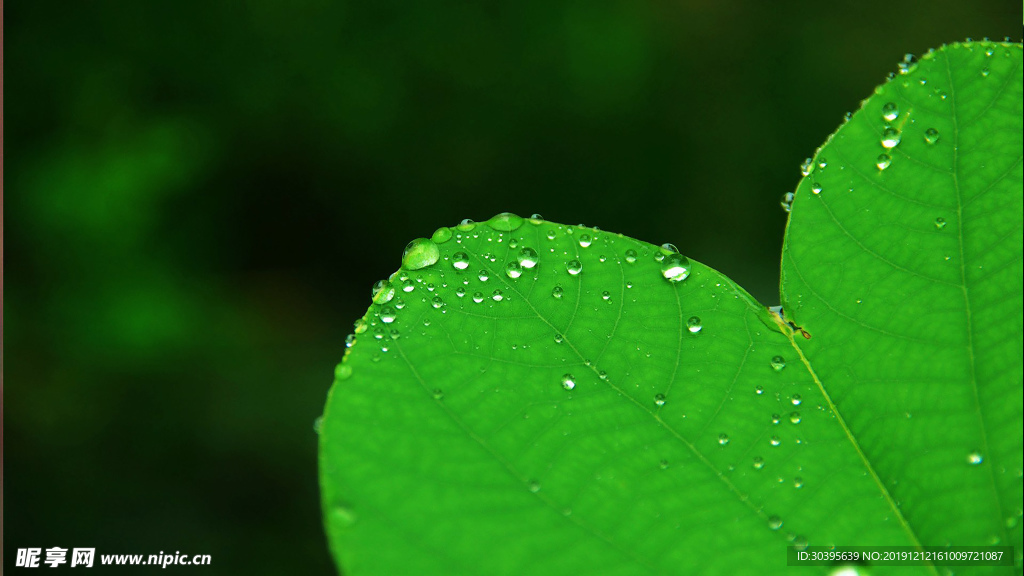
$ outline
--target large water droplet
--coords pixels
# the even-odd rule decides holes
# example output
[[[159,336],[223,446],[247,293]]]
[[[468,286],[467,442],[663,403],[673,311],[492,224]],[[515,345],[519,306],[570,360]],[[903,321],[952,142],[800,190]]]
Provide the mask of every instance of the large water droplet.
[[[899,115],[899,109],[898,105],[893,102],[889,102],[884,104],[882,108],[882,114],[883,118],[887,121],[892,121],[896,119]]]
[[[937,129],[933,128],[929,128],[925,131],[924,138],[926,143],[932,144],[936,143],[939,139],[940,135]]]
[[[695,334],[700,332],[702,329],[702,325],[701,320],[698,316],[693,316],[688,319],[687,323],[687,327],[688,331]]]
[[[520,250],[517,259],[518,263],[525,269],[531,269],[538,264],[538,254],[533,248],[525,247]]]
[[[394,297],[395,289],[389,281],[385,280],[380,280],[372,287],[372,301],[377,304],[383,304],[389,302]]]
[[[451,228],[447,227],[441,227],[436,230],[431,237],[432,241],[438,244],[442,244],[445,243],[451,239],[453,235]]]
[[[770,364],[773,369],[778,372],[784,369],[786,365],[785,359],[780,356],[774,356],[771,360]]]
[[[475,292],[472,298],[475,303],[482,303],[484,299],[484,296],[482,292],[478,291],[476,292]]]
[[[566,390],[573,390],[576,384],[575,377],[571,373],[567,373],[562,376],[561,381],[562,387]]]
[[[690,275],[690,262],[686,257],[678,253],[674,253],[666,255],[661,264],[661,270],[663,277],[672,282],[679,282],[684,280]]]
[[[899,130],[895,128],[889,127],[884,130],[882,135],[881,144],[885,149],[891,149],[897,146],[901,140],[901,134]]]
[[[567,262],[566,265],[567,272],[571,275],[579,275],[582,271],[582,263],[578,260],[574,259]]]
[[[464,270],[468,268],[469,264],[469,256],[464,252],[456,252],[451,258],[452,266],[456,269],[460,270]]]
[[[543,216],[538,213],[533,213],[529,218],[530,223],[534,225],[538,225],[542,223],[544,219]]]
[[[461,223],[457,227],[458,230],[466,232],[471,231],[477,226],[476,222],[471,219],[467,218],[461,221]]]
[[[522,226],[525,221],[523,218],[511,213],[506,212],[496,215],[486,222],[493,229],[506,232],[515,230]]]
[[[408,270],[418,270],[433,265],[439,258],[439,250],[437,245],[433,242],[425,238],[419,238],[410,242],[406,247],[403,253],[402,260],[402,267]]]
[[[523,272],[523,267],[517,262],[509,262],[506,266],[506,272],[507,276],[513,279],[519,278]]]

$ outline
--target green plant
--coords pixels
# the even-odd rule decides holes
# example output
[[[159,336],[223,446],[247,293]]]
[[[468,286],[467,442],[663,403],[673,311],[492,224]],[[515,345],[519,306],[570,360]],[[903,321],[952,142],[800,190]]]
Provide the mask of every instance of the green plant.
[[[409,243],[400,271],[374,288],[373,305],[357,324],[327,402],[320,430],[320,461],[325,523],[334,558],[346,574],[777,573],[786,569],[786,546],[829,545],[1012,545],[1017,571],[1021,567],[1022,441],[1022,287],[1021,44],[972,42],[930,52],[877,89],[804,166],[804,178],[782,204],[790,213],[782,259],[782,317],[714,270],[689,260],[670,245],[659,247],[609,232],[502,214],[482,224],[467,222]],[[943,574],[948,568],[928,563],[911,568],[872,567],[871,573]],[[957,572],[1015,570],[1011,567],[962,567]]]

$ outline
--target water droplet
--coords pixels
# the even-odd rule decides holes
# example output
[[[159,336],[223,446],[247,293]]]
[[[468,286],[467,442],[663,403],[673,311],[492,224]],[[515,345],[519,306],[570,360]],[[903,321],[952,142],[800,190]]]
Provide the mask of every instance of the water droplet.
[[[882,146],[887,149],[891,149],[897,146],[901,140],[901,134],[899,130],[895,128],[889,127],[883,131],[881,142]]]
[[[437,400],[442,400],[444,396],[443,391],[439,388],[435,389],[434,389],[432,394],[434,399]]]
[[[380,309],[379,315],[382,322],[387,323],[392,323],[396,318],[396,312],[394,308],[390,306],[385,306]]]
[[[458,270],[464,270],[468,268],[469,264],[469,256],[464,252],[456,252],[451,258],[451,263],[453,267]]]
[[[770,364],[773,369],[778,372],[784,369],[786,365],[784,358],[780,356],[775,356],[771,359]]]
[[[507,212],[496,215],[486,222],[493,229],[506,232],[513,231],[522,226],[525,221],[522,217]]]
[[[882,108],[882,114],[883,118],[887,121],[892,121],[896,119],[899,115],[899,107],[893,102],[889,102],[884,104]]]
[[[431,239],[434,243],[441,244],[445,243],[451,239],[453,235],[451,228],[445,227],[441,227],[436,230],[431,237]]]
[[[495,289],[492,293],[492,300],[497,301],[495,302],[501,301],[504,299],[502,290],[498,289]]]
[[[632,264],[636,262],[637,258],[637,252],[632,249],[627,249],[625,252],[625,259],[627,263]]]
[[[554,341],[559,344],[560,344],[564,341],[564,337],[560,334],[555,334],[554,337]]]
[[[802,400],[800,395],[798,394],[793,394],[790,399],[792,404],[796,406],[801,404]]]
[[[605,301],[610,301],[611,296],[609,291],[603,291],[602,294],[602,299]]]
[[[357,338],[355,334],[350,334],[346,337],[345,342],[345,346],[346,348],[350,348],[357,342]]]
[[[974,451],[969,453],[967,457],[967,462],[971,465],[980,465],[983,461],[983,457],[979,451]]]
[[[687,327],[688,331],[695,334],[700,332],[702,329],[702,325],[701,320],[698,316],[693,316],[688,319],[687,323]]]
[[[556,236],[556,231],[552,229],[547,232],[546,237],[550,240],[554,240]]]
[[[510,278],[515,279],[520,277],[523,273],[523,269],[521,265],[517,262],[509,262],[506,266],[506,273]]]
[[[793,201],[794,203],[795,195],[793,192],[785,192],[780,201],[780,206],[785,213],[791,212]]]
[[[457,227],[458,230],[466,232],[471,231],[476,227],[476,222],[471,219],[467,218],[463,220]]]
[[[811,158],[807,158],[801,163],[800,168],[801,174],[804,176],[808,176],[812,173],[814,166],[813,162]]]
[[[484,298],[482,292],[476,291],[473,296],[473,300],[475,303],[479,303],[483,302]]]
[[[753,458],[753,468],[758,470],[763,469],[764,465],[764,460],[763,458],[758,456]]]
[[[517,259],[518,263],[525,269],[531,269],[537,265],[538,261],[538,254],[533,248],[525,247],[520,250]]]
[[[828,163],[827,159],[823,157],[822,157],[818,159],[818,167],[819,169],[823,169],[827,167]]]
[[[822,187],[820,183],[816,182],[812,184],[811,190],[813,194],[817,195],[821,193],[822,189]]]
[[[888,154],[883,153],[878,156],[876,160],[876,166],[878,170],[885,170],[891,165],[892,159]]]
[[[556,286],[552,288],[552,295],[554,298],[559,299],[563,296],[563,292],[564,292],[561,286],[556,285]]]
[[[771,420],[773,425],[776,425],[780,423],[781,419],[780,415],[778,414],[774,414],[774,412],[771,416]]]
[[[678,253],[674,253],[665,256],[662,262],[661,269],[663,277],[672,282],[679,282],[684,280],[690,275],[690,262],[686,257]]]
[[[460,286],[456,291],[455,294],[456,292],[457,297],[461,298],[465,296],[467,292],[465,288]]]
[[[926,143],[930,144],[934,144],[940,139],[940,135],[937,129],[933,128],[929,128],[925,131],[924,138]]]
[[[946,226],[946,222],[944,218],[940,217],[939,217],[935,219],[934,224],[936,228],[937,229],[941,230],[942,229]]]
[[[795,477],[794,480],[794,487],[798,489],[803,487],[804,483],[803,479],[800,477]]]
[[[802,536],[796,536],[793,541],[793,546],[797,551],[801,551],[805,550],[808,546],[808,541],[806,537]]]
[[[377,304],[383,304],[389,302],[394,297],[395,289],[389,281],[385,280],[380,280],[372,287],[372,301]]]
[[[574,259],[567,262],[566,265],[567,272],[571,275],[577,275],[581,273],[582,269],[582,263],[578,260]]]
[[[439,309],[445,306],[443,299],[439,296],[434,296],[431,301],[431,306],[435,309]]]
[[[598,372],[598,375],[601,380],[607,380],[608,378],[607,372],[603,370],[602,370]]]
[[[580,247],[586,248],[590,246],[592,242],[592,240],[589,234],[581,234],[578,240]]]
[[[399,330],[397,329],[392,329],[390,332],[390,336],[392,340],[396,340],[400,338],[401,334]]]
[[[576,384],[575,381],[575,377],[570,373],[565,373],[561,378],[561,383],[562,387],[566,390],[573,390]]]
[[[489,278],[489,272],[485,269],[481,269],[478,273],[478,279],[482,282],[486,282]]]
[[[659,463],[660,468],[663,470],[668,468],[669,464],[668,460],[662,459]]]
[[[758,395],[762,395],[764,391],[763,387],[761,386],[757,386],[755,389],[755,393]]]
[[[335,380],[340,381],[346,380],[351,376],[353,371],[351,366],[345,363],[341,363],[336,366],[335,373]]]
[[[355,334],[361,334],[366,332],[369,326],[368,325],[364,318],[358,318],[354,323],[354,330]]]
[[[538,225],[542,223],[544,219],[543,216],[537,213],[533,213],[529,218],[529,221],[531,224]]]
[[[772,436],[770,439],[770,445],[773,446],[778,446],[782,443],[781,442],[780,438],[777,436]]]
[[[729,438],[727,434],[723,433],[721,433],[718,438],[718,443],[723,446],[727,445],[729,442]]]
[[[790,422],[794,424],[799,424],[801,421],[801,416],[799,412],[795,411],[790,414]]]
[[[984,77],[988,77],[990,73],[990,71],[988,67],[984,67],[981,71],[981,76]]]
[[[768,521],[768,525],[771,530],[777,530],[781,528],[783,524],[782,520],[777,516],[774,515],[769,517]]]
[[[402,291],[407,293],[412,292],[415,288],[415,283],[410,279],[405,279],[402,284]]]

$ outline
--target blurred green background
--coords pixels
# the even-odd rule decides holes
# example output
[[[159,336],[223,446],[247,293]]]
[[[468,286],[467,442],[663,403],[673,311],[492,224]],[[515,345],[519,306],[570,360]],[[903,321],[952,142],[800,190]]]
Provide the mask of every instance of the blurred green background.
[[[331,574],[319,513],[314,419],[319,415],[348,331],[369,304],[370,285],[395,270],[406,242],[468,217],[479,221],[504,211],[602,227],[655,243],[674,242],[686,254],[728,274],[766,304],[777,304],[778,260],[785,220],[778,199],[799,180],[798,166],[905,56],[967,37],[1020,36],[1020,2],[860,2],[842,6],[810,2],[452,2],[178,2],[6,2],[6,28],[6,353],[4,403],[4,567],[12,570],[17,547],[96,547],[99,553],[211,553],[214,565],[198,572],[225,574]]]

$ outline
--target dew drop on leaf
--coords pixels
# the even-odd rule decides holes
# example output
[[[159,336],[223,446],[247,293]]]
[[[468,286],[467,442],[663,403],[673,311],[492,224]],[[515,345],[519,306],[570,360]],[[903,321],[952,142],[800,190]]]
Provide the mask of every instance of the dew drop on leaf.
[[[590,246],[592,242],[592,240],[589,234],[581,234],[579,237],[578,242],[581,247],[586,248]]]
[[[780,438],[777,436],[772,436],[770,439],[770,445],[773,446],[778,446],[782,443],[781,442]]]
[[[780,201],[780,206],[785,213],[791,212],[793,202],[795,198],[795,194],[792,192],[785,192]]]
[[[562,287],[557,285],[556,286],[552,288],[552,296],[557,299],[558,299],[562,298],[564,291]]]
[[[521,216],[506,212],[497,215],[488,220],[487,224],[492,228],[499,231],[509,232],[517,229],[522,226],[525,221]]]
[[[770,362],[771,367],[777,372],[781,371],[785,368],[786,364],[785,359],[781,356],[774,356]]]
[[[936,228],[936,229],[940,230],[944,228],[946,226],[946,222],[944,218],[940,217],[939,217],[935,219],[934,224]]]
[[[351,377],[353,371],[351,366],[345,363],[341,363],[336,366],[335,373],[335,379],[339,381],[345,380]]]
[[[564,339],[564,337],[560,334],[555,334],[554,337],[554,341],[559,344],[563,343]]]
[[[797,424],[801,422],[801,416],[799,412],[795,411],[790,414],[790,422],[794,424]]]
[[[980,465],[983,461],[983,457],[980,452],[974,451],[968,454],[967,459],[968,464],[973,465]]]
[[[889,102],[884,104],[882,108],[882,117],[887,121],[892,121],[896,119],[899,115],[899,107],[893,102]]]
[[[768,521],[768,525],[771,530],[777,530],[781,528],[783,524],[782,520],[777,516],[774,515],[769,517]]]
[[[509,278],[515,279],[520,277],[523,273],[523,269],[521,265],[517,262],[509,262],[506,266],[506,273]]]
[[[580,274],[582,271],[582,263],[578,260],[574,259],[566,262],[566,269],[569,274],[574,276]]]
[[[440,296],[434,296],[431,301],[431,305],[434,309],[438,309],[443,308],[445,304],[443,300]]]
[[[654,402],[656,406],[662,406],[666,403],[666,399],[664,394],[659,393],[654,396]]]
[[[383,304],[389,302],[394,297],[395,289],[389,281],[385,280],[380,280],[372,287],[372,301],[377,304]]]
[[[527,247],[523,247],[520,251],[517,257],[517,260],[520,266],[525,269],[531,269],[537,265],[538,261],[538,254],[534,249]]]
[[[812,184],[811,190],[813,194],[817,195],[821,193],[822,189],[822,187],[820,183],[816,182]]]
[[[718,443],[723,446],[727,445],[729,442],[729,436],[725,433],[721,433],[718,437]]]
[[[565,373],[561,378],[561,383],[562,387],[566,390],[573,390],[575,386],[575,377],[570,373]]]
[[[464,270],[468,268],[469,264],[469,256],[465,252],[457,252],[452,256],[451,261],[453,268],[460,270]]]
[[[878,170],[885,170],[891,165],[892,159],[890,155],[883,153],[878,156],[875,164]]]
[[[392,323],[396,318],[396,311],[393,307],[389,306],[385,306],[380,309],[379,315],[382,322],[387,323]]]
[[[473,296],[473,300],[475,303],[479,303],[483,302],[484,298],[482,292],[476,291]]]
[[[504,297],[503,294],[502,290],[498,289],[495,289],[492,293],[492,300],[496,301],[497,302],[502,301]]]
[[[667,254],[662,261],[661,267],[661,271],[664,278],[672,282],[679,282],[684,280],[690,275],[690,262],[686,257],[678,253]]]
[[[489,278],[489,272],[485,269],[481,269],[478,273],[478,279],[482,282],[486,282]]]
[[[471,231],[476,227],[476,222],[471,219],[467,218],[463,220],[457,227],[458,230],[466,232]]]
[[[625,252],[625,259],[627,263],[632,264],[636,262],[637,258],[637,252],[632,249],[627,249]]]
[[[901,140],[901,134],[899,130],[895,128],[889,127],[884,130],[882,134],[881,145],[887,149],[891,149],[897,146]]]
[[[753,468],[757,470],[763,469],[765,463],[763,458],[758,456],[753,458]]]
[[[929,144],[935,144],[939,140],[940,136],[939,131],[934,128],[929,128],[925,131],[924,138],[925,142]]]
[[[693,316],[688,319],[687,323],[687,327],[688,331],[695,334],[700,332],[702,329],[702,325],[701,320],[698,316]]]
[[[796,406],[796,405],[800,405],[802,401],[801,396],[798,394],[793,394],[790,399],[792,404]]]
[[[801,173],[804,177],[810,175],[814,168],[814,164],[811,158],[807,158],[801,163],[800,168]]]

